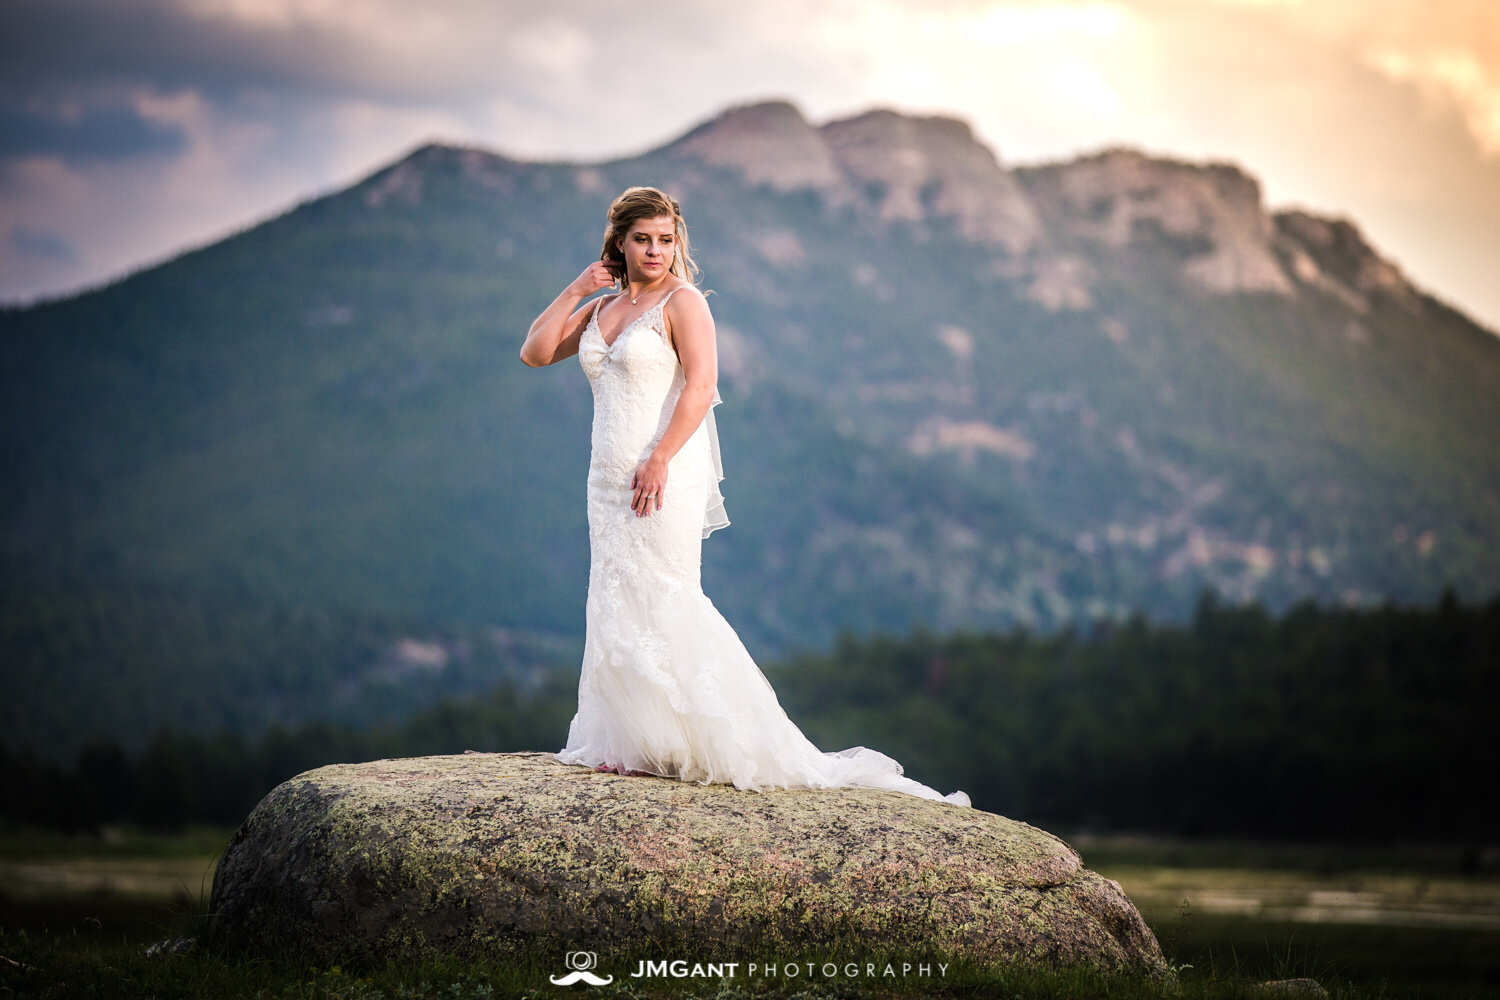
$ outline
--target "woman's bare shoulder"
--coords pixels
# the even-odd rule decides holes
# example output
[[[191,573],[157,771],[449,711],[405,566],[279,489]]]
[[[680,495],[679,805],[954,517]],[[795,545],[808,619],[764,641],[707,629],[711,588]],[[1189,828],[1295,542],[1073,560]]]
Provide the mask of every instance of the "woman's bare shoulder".
[[[666,293],[669,298],[665,300],[669,309],[675,303],[685,304],[696,301],[706,304],[706,297],[701,289],[690,281],[680,280],[678,284]],[[676,294],[690,289],[682,297]]]

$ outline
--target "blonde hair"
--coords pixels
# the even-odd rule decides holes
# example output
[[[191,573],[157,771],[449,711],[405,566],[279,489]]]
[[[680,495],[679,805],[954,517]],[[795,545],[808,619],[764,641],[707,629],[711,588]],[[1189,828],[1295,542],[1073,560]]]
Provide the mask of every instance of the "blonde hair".
[[[617,244],[627,236],[632,226],[640,220],[667,216],[672,218],[675,232],[674,258],[669,271],[695,285],[700,270],[691,256],[689,239],[679,202],[655,187],[632,186],[614,199],[609,208],[600,259],[618,266],[617,277],[622,284],[625,278],[625,258]]]

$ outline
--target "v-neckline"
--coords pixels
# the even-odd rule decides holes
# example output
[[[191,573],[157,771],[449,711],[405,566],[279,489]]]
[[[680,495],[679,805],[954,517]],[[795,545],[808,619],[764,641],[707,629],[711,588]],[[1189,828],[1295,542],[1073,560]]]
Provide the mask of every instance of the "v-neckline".
[[[602,326],[597,322],[597,312],[593,318],[593,324],[606,351],[610,350],[623,339],[628,332],[651,312],[659,303],[650,307],[628,323],[619,331],[613,341],[605,340],[602,330]]]
[[[601,342],[607,352],[620,342],[633,327],[660,307],[682,286],[672,289],[623,327],[617,334],[613,341],[606,341],[602,331],[602,327],[598,322],[599,307],[596,307],[591,318],[591,322],[599,336]]]

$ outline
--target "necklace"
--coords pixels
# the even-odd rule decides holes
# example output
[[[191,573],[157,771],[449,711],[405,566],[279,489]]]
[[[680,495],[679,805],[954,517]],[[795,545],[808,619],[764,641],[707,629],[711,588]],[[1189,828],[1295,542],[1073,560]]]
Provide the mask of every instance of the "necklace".
[[[643,293],[649,289],[643,288],[636,295],[631,298],[632,304],[637,304],[640,294],[645,294]],[[658,279],[658,284],[665,279],[666,275],[663,275],[662,279]],[[626,294],[628,294],[628,281],[626,287]]]

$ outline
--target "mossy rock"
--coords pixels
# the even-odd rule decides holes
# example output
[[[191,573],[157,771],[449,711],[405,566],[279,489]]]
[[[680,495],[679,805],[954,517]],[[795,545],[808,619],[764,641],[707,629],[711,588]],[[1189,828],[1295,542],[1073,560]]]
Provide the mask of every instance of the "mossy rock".
[[[707,960],[852,949],[949,956],[982,962],[1020,960],[1051,966],[1090,964],[1114,971],[1163,975],[1167,969],[1159,944],[1119,885],[1085,868],[1074,848],[1047,832],[1003,816],[889,791],[866,789],[753,791],[649,777],[624,777],[563,764],[547,753],[468,754],[321,766],[273,788],[231,838],[214,877],[209,940],[218,948],[347,962],[439,952],[472,956],[561,956],[571,948],[613,953],[703,954]]]

